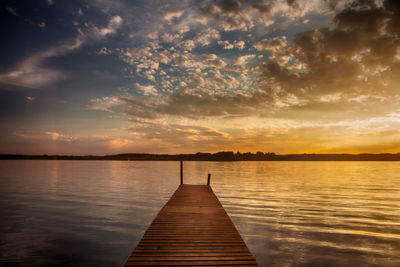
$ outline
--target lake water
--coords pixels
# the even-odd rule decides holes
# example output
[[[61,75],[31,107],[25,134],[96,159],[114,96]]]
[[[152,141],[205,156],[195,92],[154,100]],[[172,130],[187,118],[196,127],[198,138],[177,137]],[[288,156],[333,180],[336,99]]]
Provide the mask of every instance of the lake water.
[[[212,173],[211,185],[247,244],[261,266],[400,266],[400,164],[396,162],[185,162],[185,183],[206,184],[207,173]],[[178,186],[179,180],[179,162],[89,161],[0,161],[0,265],[9,266],[63,265],[68,266],[122,266],[153,219]]]

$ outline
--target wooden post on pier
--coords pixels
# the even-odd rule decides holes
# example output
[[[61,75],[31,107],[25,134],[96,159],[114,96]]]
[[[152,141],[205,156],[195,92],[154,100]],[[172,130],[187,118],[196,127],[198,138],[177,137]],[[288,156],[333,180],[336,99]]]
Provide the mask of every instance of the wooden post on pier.
[[[183,185],[183,160],[180,160],[180,184]]]
[[[210,173],[208,174],[207,185],[210,186],[211,173],[210,175]]]

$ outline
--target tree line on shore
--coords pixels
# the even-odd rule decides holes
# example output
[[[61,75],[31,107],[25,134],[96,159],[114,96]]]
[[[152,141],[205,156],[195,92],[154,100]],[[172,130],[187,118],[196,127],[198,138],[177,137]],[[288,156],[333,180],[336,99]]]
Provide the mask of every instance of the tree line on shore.
[[[8,154],[0,154],[0,160],[20,159],[31,160],[134,160],[138,161],[143,160],[166,161],[175,161],[179,160],[192,161],[400,161],[400,153],[387,153],[373,154],[369,153],[357,154],[284,154],[276,154],[272,152],[258,152],[254,153],[248,152],[244,153],[228,151],[222,151],[224,152],[210,153],[203,153],[199,152],[194,154],[157,154],[135,153],[126,153],[122,154],[98,156],[94,155],[86,155],[82,156],[70,155],[30,155]]]

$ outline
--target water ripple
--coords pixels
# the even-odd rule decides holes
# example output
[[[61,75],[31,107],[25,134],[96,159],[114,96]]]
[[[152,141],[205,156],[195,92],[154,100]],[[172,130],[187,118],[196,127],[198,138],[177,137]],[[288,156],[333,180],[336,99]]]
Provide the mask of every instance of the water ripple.
[[[186,162],[185,167],[185,183],[205,184],[207,173],[212,173],[212,187],[261,266],[400,266],[400,165],[395,162]],[[179,162],[23,161],[0,161],[0,259],[0,264],[23,266],[42,265],[97,266],[121,266],[142,236],[146,228],[177,187],[179,180]]]

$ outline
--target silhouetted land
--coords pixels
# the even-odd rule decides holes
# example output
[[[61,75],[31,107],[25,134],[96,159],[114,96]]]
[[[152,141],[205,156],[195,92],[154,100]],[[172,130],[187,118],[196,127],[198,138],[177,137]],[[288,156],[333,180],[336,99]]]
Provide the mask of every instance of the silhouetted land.
[[[246,152],[248,153],[233,152],[229,151],[227,152],[207,153],[185,154],[156,154],[134,153],[130,153],[111,155],[98,156],[92,155],[83,156],[63,155],[29,155],[7,154],[0,154],[0,160],[54,160],[121,160],[144,161],[174,161],[178,160],[193,161],[400,161],[400,153],[394,154],[387,153],[375,154],[291,154],[281,155],[269,152],[267,153],[260,152],[254,153]]]

